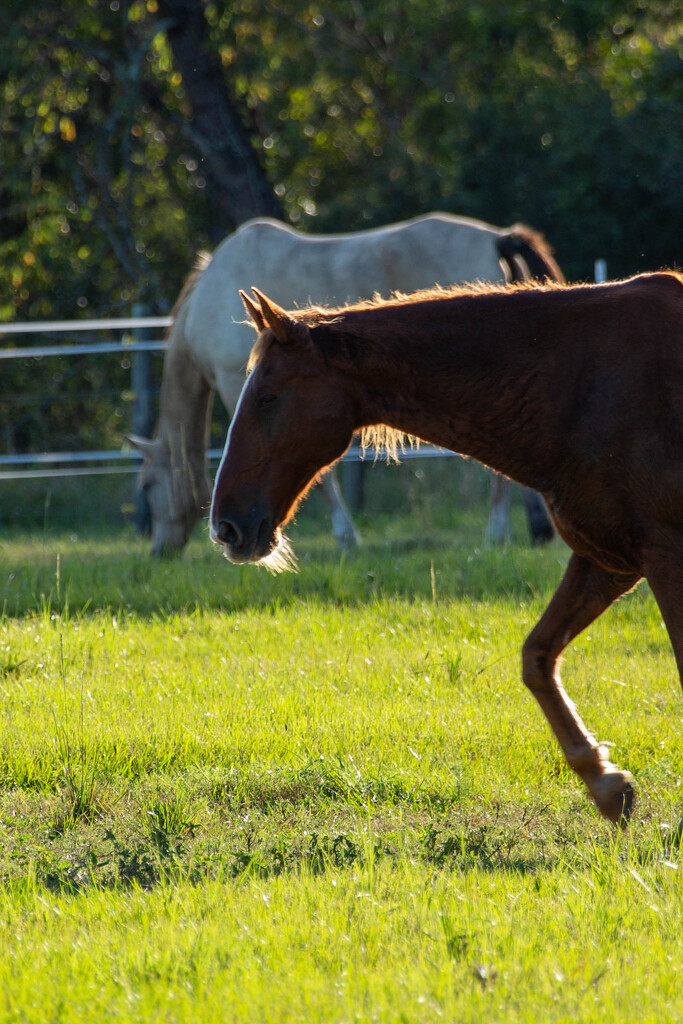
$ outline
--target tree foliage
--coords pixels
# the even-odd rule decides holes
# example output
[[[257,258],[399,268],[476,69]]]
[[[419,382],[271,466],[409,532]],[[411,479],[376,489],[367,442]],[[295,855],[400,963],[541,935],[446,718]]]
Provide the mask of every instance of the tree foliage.
[[[281,215],[302,230],[341,231],[373,226],[439,208],[505,225],[522,220],[546,232],[569,279],[590,278],[595,257],[605,257],[612,277],[681,262],[683,167],[683,11],[678,0],[516,0],[503,4],[424,0],[243,0],[227,5],[205,0],[38,0],[22,5],[12,0],[0,12],[0,124],[3,164],[0,192],[0,320],[127,313],[134,301],[166,313],[199,248],[211,247],[246,217],[259,213]]]
[[[78,308],[93,312],[126,308],[135,297],[167,309],[176,287],[164,270],[188,243],[188,222],[203,219],[201,195],[204,184],[193,149],[183,147],[183,96],[181,76],[174,70],[158,19],[145,4],[72,0],[60,5],[38,2],[16,12],[3,27],[0,56],[4,70],[0,116],[6,167],[11,169],[0,186],[3,212],[3,241],[0,253],[4,282],[0,296],[0,318],[72,316]]]
[[[284,215],[303,230],[341,230],[383,223],[438,207],[503,224],[521,219],[545,230],[572,276],[587,275],[593,256],[605,256],[615,274],[674,262],[680,258],[683,77],[683,11],[672,3],[643,0],[517,0],[509,4],[453,4],[448,0],[403,0],[399,3],[249,0],[226,6],[189,0],[66,0],[60,5],[40,0],[4,14],[0,44],[0,125],[3,141],[0,315],[4,319],[120,309],[141,298],[166,311],[195,250],[257,210]],[[190,103],[193,81],[184,81],[169,40],[191,14],[206,25],[196,49],[222,71],[228,105],[271,183],[251,208],[230,218],[222,201],[230,183],[214,174],[205,147],[226,131],[222,109],[215,108],[215,139],[210,130],[212,112]]]
[[[680,260],[680,206],[683,136],[676,128],[683,108],[683,13],[680,8],[618,0],[554,3],[525,0],[503,5],[415,1],[398,5],[356,4],[301,8],[296,28],[288,27],[284,10],[269,5],[268,40],[288,39],[277,68],[259,66],[258,49],[262,23],[232,16],[240,46],[226,54],[247,103],[257,104],[269,175],[281,192],[290,217],[307,226],[315,213],[319,227],[326,230],[387,222],[432,208],[443,208],[503,224],[522,219],[546,231],[571,276],[589,276],[595,256],[605,257],[616,275]],[[216,41],[227,29],[225,18],[216,27]]]

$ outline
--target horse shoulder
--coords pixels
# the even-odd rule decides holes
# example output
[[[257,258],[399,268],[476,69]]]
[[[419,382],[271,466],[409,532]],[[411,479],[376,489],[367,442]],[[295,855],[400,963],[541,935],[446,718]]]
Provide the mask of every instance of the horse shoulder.
[[[680,356],[683,339],[683,275],[673,271],[662,271],[638,276],[616,285],[613,295],[616,302],[623,296],[628,296],[629,303],[623,307],[628,310],[629,332],[637,343],[647,339],[655,343],[660,351]]]

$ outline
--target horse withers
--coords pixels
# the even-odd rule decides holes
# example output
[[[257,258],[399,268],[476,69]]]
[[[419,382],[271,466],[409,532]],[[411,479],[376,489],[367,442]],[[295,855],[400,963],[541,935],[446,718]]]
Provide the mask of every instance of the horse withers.
[[[573,551],[558,589],[523,647],[523,679],[541,706],[569,764],[583,780],[601,813],[614,822],[626,821],[632,811],[633,777],[609,761],[608,750],[587,730],[561,685],[558,666],[562,649],[615,601],[646,578],[660,607],[681,673],[683,669],[683,274],[664,272],[601,285],[458,288],[333,310],[311,309],[286,313],[260,293],[245,302],[259,334],[251,359],[252,369],[239,401],[214,486],[210,521],[212,537],[231,560],[286,564],[281,531],[318,473],[337,462],[359,429],[368,443],[382,441],[391,449],[404,433],[471,456],[544,495],[557,530]]]
[[[180,551],[208,506],[211,491],[206,455],[214,392],[218,393],[228,413],[233,414],[242,386],[254,332],[246,322],[238,291],[256,280],[278,301],[302,305],[318,302],[329,304],[443,284],[476,280],[502,281],[533,277],[562,280],[562,275],[545,240],[537,233],[521,225],[506,229],[443,213],[432,213],[404,222],[349,234],[307,235],[267,218],[249,221],[223,241],[212,256],[203,256],[186,281],[176,303],[164,361],[159,418],[154,439],[128,438],[145,458],[139,480],[151,508],[153,552],[158,555]],[[320,481],[339,549],[351,547],[358,541],[355,526],[343,500],[335,472],[328,473]],[[494,481],[487,538],[496,544],[505,540],[510,530],[510,498],[508,481]],[[532,540],[543,542],[553,533],[539,497],[526,491],[524,497]]]

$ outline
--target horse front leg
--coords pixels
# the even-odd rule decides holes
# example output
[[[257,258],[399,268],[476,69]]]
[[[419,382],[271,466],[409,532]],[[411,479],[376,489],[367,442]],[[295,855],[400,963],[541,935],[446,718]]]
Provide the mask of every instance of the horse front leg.
[[[661,542],[666,539],[662,537],[657,547],[646,548],[643,556],[645,576],[657,602],[672,645],[681,683],[683,684],[683,539],[678,533],[670,532],[669,543]]]
[[[587,730],[562,685],[559,672],[560,654],[572,640],[618,598],[634,587],[641,578],[636,574],[631,576],[611,574],[576,554],[572,554],[563,578],[547,609],[525,642],[523,650],[523,680],[536,698],[560,744],[568,763],[584,782],[601,813],[615,824],[627,820],[631,811],[634,794],[632,776],[610,762],[607,751]]]
[[[333,535],[337,542],[340,551],[348,550],[358,545],[360,540],[352,519],[344,501],[338,481],[335,469],[332,468],[322,476],[320,481],[331,522]]]

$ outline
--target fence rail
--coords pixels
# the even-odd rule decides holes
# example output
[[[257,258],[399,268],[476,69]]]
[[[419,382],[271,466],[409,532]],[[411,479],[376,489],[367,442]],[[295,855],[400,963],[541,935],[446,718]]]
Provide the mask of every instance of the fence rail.
[[[154,353],[162,354],[167,343],[160,339],[149,338],[149,331],[168,328],[174,321],[170,316],[131,316],[129,317],[0,324],[0,360],[41,358],[122,353],[131,356],[131,367],[133,374],[136,357],[149,360]],[[104,475],[136,472],[141,458],[136,452],[101,450],[80,452],[44,452],[0,455],[0,480],[11,480]],[[10,338],[52,334],[93,333],[117,331],[124,335],[117,341],[112,340],[14,346],[8,346],[7,342]],[[150,402],[152,397],[137,395],[137,402]]]
[[[6,360],[16,358],[37,358],[121,352],[131,353],[142,352],[163,352],[167,344],[160,340],[149,340],[151,341],[117,342],[106,342],[85,344],[42,346],[30,346],[21,348],[5,349],[0,349],[0,359]]]
[[[0,338],[6,335],[65,333],[73,331],[90,331],[117,330],[168,327],[173,324],[173,318],[169,316],[159,316],[155,317],[138,317],[91,319],[60,321],[45,321],[37,323],[8,323],[0,324]]]
[[[54,477],[117,474],[137,472],[143,457],[136,451],[103,450],[87,452],[45,453],[0,456],[0,466],[28,466],[43,465],[47,468],[35,469],[0,470],[0,480],[50,478]],[[422,443],[419,447],[408,448],[399,453],[399,461],[416,458],[431,458],[455,456],[456,452]],[[384,457],[374,449],[363,449],[353,446],[342,457],[342,462],[372,462]],[[210,463],[216,464],[222,456],[222,449],[207,449],[207,457]],[[124,461],[129,465],[80,466],[76,464],[93,461],[112,463]],[[60,468],[59,463],[67,465],[71,468]]]

